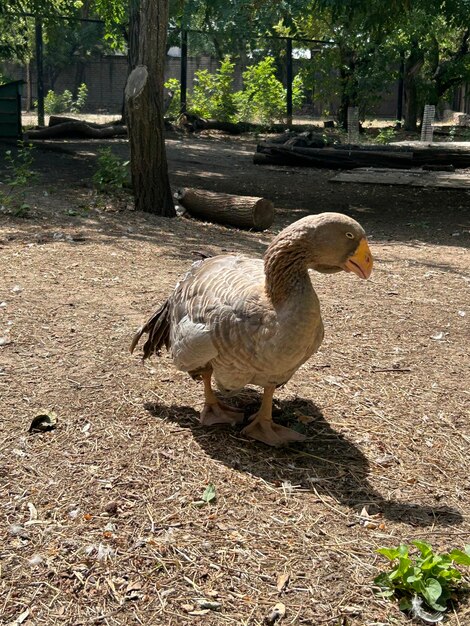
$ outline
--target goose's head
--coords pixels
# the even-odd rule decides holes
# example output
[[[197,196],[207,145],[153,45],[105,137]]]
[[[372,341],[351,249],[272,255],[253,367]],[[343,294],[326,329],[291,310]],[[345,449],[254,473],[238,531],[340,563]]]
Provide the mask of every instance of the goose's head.
[[[370,276],[373,265],[372,255],[366,238],[365,231],[359,223],[353,219],[340,213],[327,212],[319,214],[308,216],[295,222],[282,231],[273,243],[278,240],[276,247],[284,244],[285,250],[290,249],[294,255],[302,255],[308,268],[324,273],[334,273],[342,270],[355,273],[360,277],[366,279]]]

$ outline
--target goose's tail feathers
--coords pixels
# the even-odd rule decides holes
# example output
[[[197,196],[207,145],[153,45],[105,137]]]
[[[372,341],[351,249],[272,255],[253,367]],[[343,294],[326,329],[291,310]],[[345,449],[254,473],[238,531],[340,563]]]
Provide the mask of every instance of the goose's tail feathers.
[[[134,350],[143,334],[147,333],[148,337],[143,347],[143,360],[147,359],[153,354],[159,354],[164,345],[168,350],[170,346],[170,324],[169,303],[167,299],[137,332],[133,338],[130,348],[132,354]]]

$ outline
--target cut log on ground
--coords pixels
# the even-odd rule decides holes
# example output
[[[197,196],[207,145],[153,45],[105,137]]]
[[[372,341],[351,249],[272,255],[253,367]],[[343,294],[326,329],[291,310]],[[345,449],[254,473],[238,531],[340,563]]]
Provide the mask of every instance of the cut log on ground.
[[[123,125],[110,125],[103,127],[97,127],[81,121],[73,121],[60,123],[52,126],[34,130],[28,130],[25,136],[30,139],[45,139],[63,137],[82,137],[94,139],[104,139],[118,137],[123,137],[127,136],[127,128]]]
[[[51,115],[49,119],[48,127],[56,126],[60,124],[67,123],[84,123],[93,128],[105,128],[119,126],[123,126],[124,124],[121,118],[111,122],[101,123],[93,122],[89,120],[81,120],[76,118],[64,116]]]
[[[413,155],[411,151],[383,152],[379,150],[362,150],[357,147],[346,149],[340,149],[332,147],[317,148],[298,146],[289,146],[265,144],[259,144],[253,160],[255,164],[268,164],[305,166],[334,169],[351,169],[372,164],[384,167],[392,167],[402,168],[412,161]]]
[[[265,125],[246,122],[240,122],[234,123],[202,118],[194,114],[189,113],[185,113],[178,118],[177,125],[181,128],[190,132],[195,132],[203,130],[218,130],[230,134],[237,135],[242,133],[257,132],[261,129],[265,132],[281,133],[285,131],[294,129],[299,132],[312,130],[312,125],[304,125],[298,124],[291,126],[284,124],[273,124]]]
[[[289,165],[337,169],[354,169],[367,166],[385,168],[395,168],[399,169],[417,167],[425,165],[450,166],[457,168],[470,168],[470,143],[466,142],[459,144],[440,143],[424,144],[420,142],[408,142],[400,144],[396,143],[388,146],[368,145],[340,145],[320,147],[312,145],[312,141],[306,143],[305,138],[299,137],[295,138],[291,136],[285,143],[265,142],[258,145],[252,161],[256,164]]]
[[[334,176],[330,182],[368,183],[374,184],[397,185],[419,187],[454,188],[459,189],[470,189],[470,171],[467,173],[458,173],[442,171],[428,171],[421,169],[402,169],[404,170],[380,168],[359,168],[353,170],[342,172]]]
[[[234,226],[242,229],[265,230],[272,225],[274,218],[274,206],[272,202],[264,198],[247,196],[239,196],[190,188],[179,189],[176,196],[181,205],[194,217],[207,221]]]

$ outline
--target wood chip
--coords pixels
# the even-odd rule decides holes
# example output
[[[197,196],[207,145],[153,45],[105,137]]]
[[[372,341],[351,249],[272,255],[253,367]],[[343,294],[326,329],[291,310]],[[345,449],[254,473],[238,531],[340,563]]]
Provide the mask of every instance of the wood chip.
[[[289,583],[290,578],[290,574],[289,573],[279,574],[277,581],[277,589],[279,593],[281,593],[286,590],[287,587]]]

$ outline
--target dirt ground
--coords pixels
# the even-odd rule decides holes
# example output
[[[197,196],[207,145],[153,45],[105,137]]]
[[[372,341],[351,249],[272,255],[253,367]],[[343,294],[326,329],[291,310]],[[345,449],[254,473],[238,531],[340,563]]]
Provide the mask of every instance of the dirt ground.
[[[51,142],[35,151],[39,179],[26,193],[30,209],[26,218],[0,212],[0,619],[4,624],[65,625],[259,625],[277,601],[287,607],[281,624],[349,626],[403,625],[410,621],[393,603],[376,597],[371,581],[387,564],[374,550],[421,538],[439,549],[463,548],[470,536],[469,318],[469,192],[463,191],[330,183],[333,171],[252,165],[253,139],[226,139],[214,136],[169,137],[167,144],[172,184],[269,197],[278,209],[273,227],[265,233],[244,232],[181,218],[171,220],[136,213],[124,202],[95,196],[91,184],[98,142]],[[134,331],[168,293],[196,256],[194,250],[233,251],[259,256],[279,229],[304,215],[326,210],[342,211],[359,220],[367,231],[376,266],[369,282],[350,275],[311,275],[321,303],[327,336],[320,350],[277,395],[275,420],[294,424],[300,414],[311,416],[306,443],[274,451],[228,427],[201,428],[197,420],[202,404],[202,387],[174,369],[167,354],[144,364],[127,350]],[[49,432],[27,433],[33,417],[45,410],[55,411],[58,426]],[[451,605],[446,623],[461,626],[470,623],[470,603],[465,599]],[[250,415],[259,400],[258,390],[249,390],[235,401]],[[217,501],[201,505],[201,497],[208,484],[215,485]],[[127,155],[127,142],[111,142],[116,154]]]

